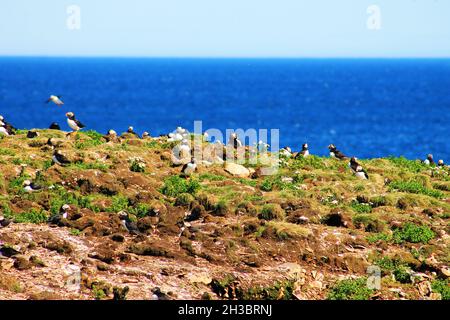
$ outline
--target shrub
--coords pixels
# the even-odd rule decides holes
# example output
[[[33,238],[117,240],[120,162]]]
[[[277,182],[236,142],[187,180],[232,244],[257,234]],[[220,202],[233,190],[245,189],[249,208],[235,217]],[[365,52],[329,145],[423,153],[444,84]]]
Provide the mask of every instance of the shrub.
[[[421,226],[411,223],[406,223],[403,227],[394,231],[393,238],[395,243],[401,243],[405,241],[413,243],[427,243],[435,237],[435,233],[427,226]]]
[[[368,204],[364,203],[358,203],[357,201],[353,201],[350,206],[355,212],[360,213],[369,213],[372,211],[372,207]]]
[[[328,294],[327,299],[330,300],[368,300],[373,293],[373,289],[369,289],[367,285],[367,280],[364,276],[363,278],[359,278],[354,280],[350,279],[340,281],[334,286]]]
[[[214,211],[214,215],[221,216],[226,216],[229,210],[228,204],[224,200],[220,200],[215,206]]]
[[[401,283],[411,283],[411,276],[407,267],[403,265],[400,265],[396,267],[393,272],[394,275],[396,280]]]
[[[375,233],[377,234],[370,235],[366,238],[369,243],[375,243],[379,241],[383,241],[388,242],[392,240],[392,236],[384,233]]]
[[[145,161],[141,158],[137,157],[134,157],[129,159],[130,165],[130,170],[133,172],[145,172],[146,165]]]
[[[17,223],[32,223],[37,224],[46,222],[48,220],[48,216],[46,212],[42,210],[38,210],[33,208],[30,211],[22,213],[18,215],[14,216],[14,221]]]
[[[190,205],[193,200],[194,202],[194,198],[191,194],[187,193],[182,193],[178,195],[175,201],[175,205],[178,206],[186,206]]]
[[[265,204],[262,208],[260,213],[258,216],[259,219],[271,220],[278,219],[276,220],[281,220],[284,218],[285,214],[284,210],[283,210],[279,204]]]
[[[385,229],[385,224],[383,222],[369,214],[359,214],[354,216],[352,220],[353,220],[354,225],[358,227],[359,226],[364,225],[365,229],[365,231],[370,232],[381,232]]]
[[[393,164],[397,167],[401,169],[405,169],[413,173],[418,173],[430,167],[421,162],[416,160],[409,160],[402,156],[398,158],[394,157],[388,157],[387,159]]]
[[[127,209],[130,214],[134,215],[139,218],[142,218],[149,215],[151,211],[151,207],[148,205],[143,203],[139,203],[133,207]]]
[[[401,192],[406,192],[416,194],[421,194],[429,196],[440,199],[444,197],[444,194],[440,191],[432,189],[426,188],[421,182],[410,180],[412,181],[394,181],[389,184],[389,189],[390,191],[395,190],[397,190]]]
[[[270,178],[265,178],[267,179],[264,179],[260,186],[260,189],[267,192],[272,191],[274,183]]]
[[[187,193],[194,194],[200,189],[200,185],[198,181],[193,179],[189,180],[184,179],[178,176],[172,176],[164,179],[164,184],[160,191],[163,194],[167,196],[174,197],[182,193]]]
[[[431,285],[433,291],[441,294],[442,300],[450,300],[450,288],[449,281],[448,279],[442,280],[436,279],[438,280],[434,280]]]
[[[129,206],[129,200],[127,197],[119,195],[118,195],[111,197],[112,202],[110,206],[105,210],[109,212],[114,212],[116,213],[122,211],[127,210]]]

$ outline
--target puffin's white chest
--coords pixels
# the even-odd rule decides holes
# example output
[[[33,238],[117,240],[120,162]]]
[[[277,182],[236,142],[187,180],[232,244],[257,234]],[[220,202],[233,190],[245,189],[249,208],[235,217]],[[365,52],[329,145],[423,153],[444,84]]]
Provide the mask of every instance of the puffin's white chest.
[[[364,172],[360,171],[361,172],[356,172],[356,175],[358,178],[366,180],[367,178]]]
[[[429,165],[430,165],[430,162],[427,158],[425,161],[424,159],[424,164]]]
[[[24,190],[27,192],[33,192],[34,190],[30,187],[32,186],[28,186],[24,187]]]
[[[305,152],[304,150],[303,157],[308,157],[309,156],[309,152],[307,149]]]
[[[196,165],[197,164],[189,163],[188,163],[186,168],[184,172],[185,174],[189,175],[193,173],[194,171],[195,173]]]
[[[74,131],[78,131],[80,129],[74,120],[68,119],[67,118],[67,123],[71,129],[76,130]]]
[[[335,158],[336,157],[334,152],[330,152],[330,157]]]
[[[5,128],[4,127],[0,127],[0,134],[2,134],[8,136],[9,136],[9,134]]]
[[[60,163],[55,155],[53,155],[52,159],[54,163],[55,163],[60,165],[62,163]]]

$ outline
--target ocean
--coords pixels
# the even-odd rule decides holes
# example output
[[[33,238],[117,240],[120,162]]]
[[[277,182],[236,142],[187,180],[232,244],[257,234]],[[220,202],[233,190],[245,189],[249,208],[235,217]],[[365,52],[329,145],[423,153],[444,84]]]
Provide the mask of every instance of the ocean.
[[[153,136],[170,133],[179,125],[193,131],[193,122],[200,119],[204,130],[214,128],[221,130],[232,129],[280,129],[279,144],[298,150],[304,142],[308,143],[312,154],[328,155],[327,145],[333,143],[347,155],[367,158],[403,155],[411,159],[424,159],[428,153],[433,153],[436,159],[443,159],[450,163],[450,60],[394,59],[170,59],[108,58],[25,58],[0,57],[0,114],[18,128],[46,128],[53,122],[58,122],[64,130],[68,130],[64,113],[71,111],[89,128],[104,133],[110,128],[122,133],[131,125],[140,133],[147,130]],[[65,105],[61,107],[44,103],[50,94],[61,95]]]

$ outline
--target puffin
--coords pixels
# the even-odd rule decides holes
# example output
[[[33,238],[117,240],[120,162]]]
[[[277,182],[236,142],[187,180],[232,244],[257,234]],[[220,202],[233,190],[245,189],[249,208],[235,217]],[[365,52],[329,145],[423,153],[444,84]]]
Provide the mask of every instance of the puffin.
[[[296,159],[301,158],[299,157],[303,157],[305,158],[309,156],[310,155],[309,151],[309,147],[307,143],[306,143],[302,145],[302,150],[296,155]]]
[[[4,217],[5,216],[0,216],[0,228],[4,228],[8,226],[12,223],[12,220]]]
[[[356,176],[360,178],[361,179],[368,179],[369,177],[367,172],[363,168],[357,161],[357,158],[353,157],[350,159],[349,166]]]
[[[71,209],[69,208],[71,207],[67,204],[65,204],[61,206],[61,207],[58,214],[52,216],[48,219],[48,223],[55,225],[59,225],[62,219],[66,219],[68,218],[68,214],[67,210]]]
[[[147,139],[151,138],[150,134],[146,131],[144,133],[143,131],[142,138],[143,139]]]
[[[38,137],[40,135],[39,132],[31,130],[30,129],[27,133],[27,138],[31,138],[30,139]]]
[[[438,160],[438,167],[444,167],[445,165],[444,161],[441,159],[442,160]]]
[[[108,130],[107,134],[102,137],[108,142],[120,142],[120,138],[118,136],[116,131],[111,129],[109,130]]]
[[[52,162],[62,166],[64,166],[68,165],[72,162],[65,157],[60,150],[55,150],[55,152],[53,153]]]
[[[25,193],[26,192],[31,192],[40,191],[44,188],[43,187],[29,180],[25,180],[23,183]]]
[[[133,127],[131,126],[129,126],[128,130],[127,128],[127,133],[131,134],[137,137],[139,137],[137,133],[135,132]]]
[[[337,150],[336,146],[334,144],[330,144],[328,147],[328,148],[330,151],[330,157],[339,159],[340,160],[345,160],[349,158],[341,152],[342,151]]]
[[[152,290],[153,295],[152,296],[152,300],[171,300],[169,296],[165,293],[163,293],[159,287],[157,287]]]
[[[54,122],[50,124],[49,129],[56,130],[61,130],[61,129],[58,123],[56,122]]]
[[[8,122],[6,121],[2,115],[0,115],[0,127],[3,127],[8,134],[9,135],[14,135],[17,129]]]
[[[279,150],[280,155],[287,157],[291,157],[292,155],[292,149],[288,146],[285,147]]]
[[[428,154],[427,157],[428,158],[424,160],[423,163],[427,165],[436,165],[436,163],[434,161],[433,156],[432,154]]]
[[[51,102],[52,102],[58,106],[60,106],[64,105],[64,103],[61,99],[61,96],[51,95],[46,102],[47,104]]]
[[[10,136],[8,135],[10,135],[8,131],[5,127],[0,125],[0,135]]]
[[[142,235],[137,226],[137,223],[131,220],[129,217],[128,213],[124,211],[120,211],[118,214],[122,224],[127,231],[132,234],[137,235]]]
[[[182,168],[181,173],[185,176],[189,176],[196,171],[197,171],[197,159],[196,161],[195,157],[192,157],[190,162],[185,164]]]
[[[236,133],[232,133],[230,136],[230,138],[228,144],[229,145],[236,149],[239,147],[242,147],[242,143],[238,137]]]
[[[75,118],[75,114],[72,112],[67,112],[66,115],[67,119],[67,123],[69,126],[73,131],[74,132],[76,132],[82,129],[83,128],[85,128],[85,125]]]

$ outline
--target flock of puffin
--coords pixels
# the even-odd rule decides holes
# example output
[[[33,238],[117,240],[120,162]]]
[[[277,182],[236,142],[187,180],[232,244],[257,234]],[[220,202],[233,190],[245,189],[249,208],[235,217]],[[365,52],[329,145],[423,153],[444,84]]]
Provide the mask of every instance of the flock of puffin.
[[[369,179],[368,173],[361,165],[356,157],[348,157],[340,151],[337,148],[333,143],[328,146],[330,157],[345,161],[350,159],[348,164],[350,168],[356,176],[362,179]],[[175,132],[167,135],[169,141],[181,141],[180,150],[186,153],[191,153],[188,141],[188,133],[186,129],[178,127]],[[52,158],[53,163],[63,166],[71,163],[57,148],[57,144],[54,139],[50,138],[47,142],[47,146],[54,151]],[[303,144],[300,152],[293,153],[290,147],[285,147],[280,150],[280,155],[296,158],[310,156],[308,144]],[[66,135],[70,135],[77,132],[86,126],[76,118],[74,112],[66,112],[68,126],[73,130]],[[15,134],[16,129],[0,115],[0,135],[5,135],[7,136]],[[186,176],[190,176],[193,172],[197,170],[197,160],[192,156],[190,162],[184,164],[180,172]],[[232,133],[227,144],[229,146],[235,149],[242,148],[243,144],[236,133]],[[120,142],[120,138],[114,130],[109,130],[103,138],[108,142]],[[428,165],[441,167],[445,166],[443,159],[436,164],[433,159],[433,155],[428,154],[426,159],[422,162]],[[144,132],[141,137],[134,131],[134,127],[130,126],[125,134],[131,135],[137,138],[145,139],[150,138],[149,132]],[[65,105],[60,96],[52,95],[46,100],[46,103],[53,103],[58,106]],[[257,145],[257,150],[261,152],[266,151],[269,145],[259,141]],[[26,191],[35,190],[37,187],[27,180],[25,187]],[[27,138],[34,138],[40,134],[36,131],[28,131]],[[60,130],[58,123],[54,122],[48,128],[53,129]],[[203,135],[207,140],[207,133]]]

